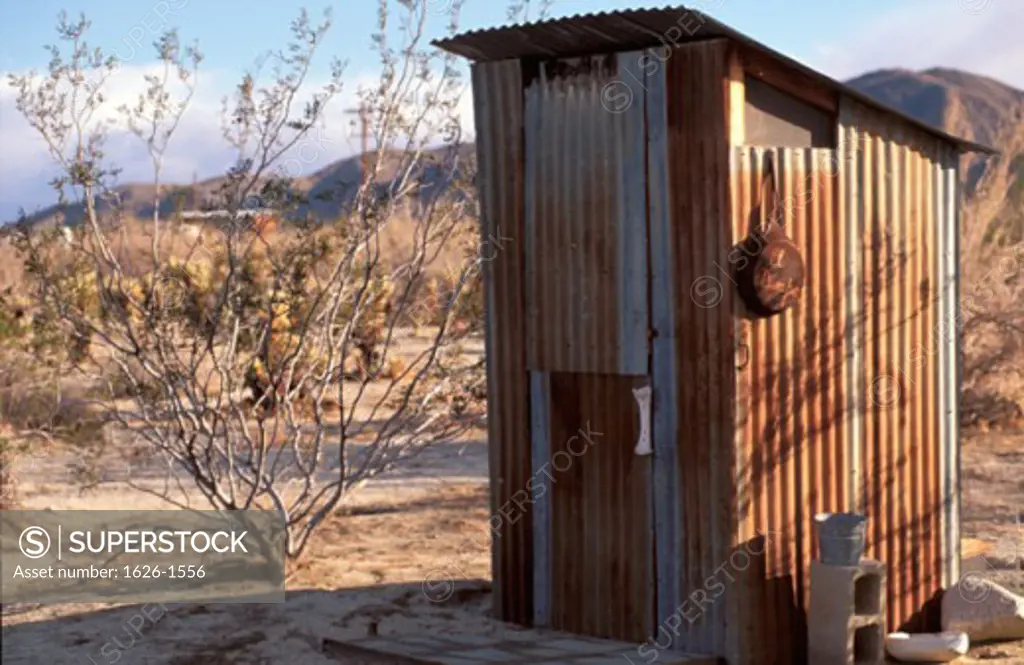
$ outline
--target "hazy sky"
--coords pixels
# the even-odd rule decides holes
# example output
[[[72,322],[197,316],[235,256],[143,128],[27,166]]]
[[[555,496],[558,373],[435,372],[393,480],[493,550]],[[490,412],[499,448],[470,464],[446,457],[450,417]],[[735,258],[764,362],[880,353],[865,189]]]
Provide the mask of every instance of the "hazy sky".
[[[48,57],[42,46],[54,42],[56,17],[63,8],[73,16],[83,11],[93,21],[89,42],[118,56],[122,65],[108,92],[113,100],[131,101],[142,87],[142,77],[153,63],[151,43],[165,27],[178,27],[185,41],[197,40],[205,56],[198,94],[171,152],[166,172],[171,180],[188,182],[194,172],[201,178],[221,174],[232,158],[219,136],[220,97],[230,91],[242,72],[264,50],[285,45],[289,23],[304,4],[315,18],[330,5],[336,22],[311,76],[313,82],[325,79],[331,55],[347,60],[350,82],[371,81],[377,68],[368,44],[377,13],[377,0],[290,3],[271,0],[0,0],[0,221],[14,217],[20,205],[31,211],[54,202],[46,182],[54,173],[42,145],[14,110],[12,92],[7,86],[7,74],[45,69]],[[690,3],[751,36],[836,78],[847,78],[878,67],[924,68],[943,65],[984,74],[1024,89],[1024,0],[864,0],[852,2],[805,0],[702,0]],[[340,111],[352,101],[342,97],[327,120],[323,138],[306,165],[310,170],[355,151],[348,120]],[[122,180],[147,180],[151,175],[139,145],[115,134],[108,150],[110,159],[125,169]],[[461,29],[492,27],[507,22],[504,0],[465,0]],[[558,16],[642,6],[635,0],[555,0],[551,14]],[[451,0],[428,0],[433,14],[432,35],[443,35]],[[468,93],[464,106],[467,121],[471,106]]]

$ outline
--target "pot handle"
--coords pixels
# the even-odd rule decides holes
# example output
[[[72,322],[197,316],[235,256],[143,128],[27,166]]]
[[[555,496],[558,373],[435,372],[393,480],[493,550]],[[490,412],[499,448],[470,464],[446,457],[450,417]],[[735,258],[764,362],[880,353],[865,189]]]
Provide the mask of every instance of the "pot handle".
[[[777,183],[776,178],[773,153],[769,152],[765,154],[766,160],[761,187],[761,196],[759,204],[759,232],[765,234],[773,228],[777,221],[778,211]]]

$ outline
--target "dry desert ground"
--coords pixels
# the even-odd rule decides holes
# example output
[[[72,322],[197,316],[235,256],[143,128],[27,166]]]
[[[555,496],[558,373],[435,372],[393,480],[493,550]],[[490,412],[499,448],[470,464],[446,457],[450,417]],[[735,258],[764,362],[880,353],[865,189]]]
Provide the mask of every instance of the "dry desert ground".
[[[7,606],[3,618],[3,663],[69,665],[114,662],[100,650],[114,638],[131,648],[118,653],[121,664],[181,665],[264,664],[329,665],[343,662],[320,653],[320,639],[364,636],[369,633],[504,634],[514,640],[516,630],[489,618],[490,604],[486,442],[482,432],[468,440],[433,449],[362,488],[324,528],[301,565],[291,570],[286,603],[259,605],[173,605],[147,610],[151,616],[134,640],[125,630],[126,623],[140,612],[140,606],[92,605]],[[963,537],[1002,544],[988,564],[989,574],[1022,591],[1024,572],[1008,553],[1007,542],[1024,547],[1015,520],[1024,503],[1024,432],[966,434],[964,446]],[[25,508],[98,509],[161,507],[159,501],[114,481],[84,495],[58,479],[68,451],[50,451],[47,457],[20,460],[21,501]],[[976,645],[963,663],[1003,664],[1024,663],[1024,644]],[[441,603],[424,592],[423,579],[433,581],[459,580],[454,592]],[[349,663],[392,662],[352,657]],[[112,456],[110,466],[115,469],[120,461]]]

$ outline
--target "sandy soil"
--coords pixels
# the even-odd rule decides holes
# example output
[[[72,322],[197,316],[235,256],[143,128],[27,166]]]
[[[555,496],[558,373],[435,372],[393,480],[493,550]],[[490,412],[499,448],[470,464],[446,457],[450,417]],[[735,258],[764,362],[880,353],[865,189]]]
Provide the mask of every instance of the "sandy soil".
[[[170,665],[237,663],[338,663],[320,654],[320,639],[365,636],[370,631],[459,633],[468,629],[489,633],[516,632],[490,618],[489,549],[485,443],[481,441],[437,447],[361,489],[322,529],[302,564],[289,571],[287,602],[268,605],[66,605],[6,607],[3,619],[3,663],[140,663]],[[82,496],[67,483],[53,482],[64,461],[60,452],[44,461],[25,459],[16,472],[21,479],[20,498],[24,508],[80,509],[163,508],[159,499],[112,482]],[[131,622],[143,628],[133,632]]]
[[[988,552],[971,562],[965,562],[965,568],[972,566],[985,576],[1018,593],[1024,594],[1024,433],[1010,434],[990,432],[966,435],[962,453],[962,536],[966,539],[975,539],[990,546]],[[969,655],[958,662],[975,664],[1024,664],[1024,640],[1020,642],[973,646]]]
[[[5,607],[3,619],[3,663],[197,665],[339,663],[320,652],[320,640],[402,632],[460,634],[468,631],[516,638],[516,629],[490,619],[488,507],[486,493],[487,450],[480,436],[476,442],[439,447],[366,486],[323,528],[303,564],[290,572],[286,603],[273,605],[73,605]],[[963,536],[994,544],[986,560],[987,573],[1009,586],[1024,587],[1024,571],[1014,568],[1012,546],[1021,535],[1015,518],[1024,507],[1024,436],[987,434],[969,438],[964,445]],[[28,460],[20,470],[22,503],[29,508],[86,508],[159,507],[159,499],[134,492],[115,482],[83,496],[54,475],[65,460],[52,453],[46,459]],[[1024,664],[1024,644],[977,645],[962,663],[995,665]]]

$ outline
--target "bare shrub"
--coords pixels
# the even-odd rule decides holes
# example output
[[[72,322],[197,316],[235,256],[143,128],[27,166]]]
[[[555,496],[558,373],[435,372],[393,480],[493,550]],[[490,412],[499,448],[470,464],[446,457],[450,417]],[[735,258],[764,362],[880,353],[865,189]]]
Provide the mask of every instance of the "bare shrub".
[[[343,83],[344,65],[333,62],[331,80],[302,103],[309,66],[328,33],[329,17],[315,25],[303,11],[292,25],[293,40],[284,51],[270,53],[241,81],[224,107],[221,132],[238,156],[217,194],[227,221],[168,248],[175,224],[161,218],[158,204],[142,228],[122,213],[102,150],[106,128],[89,120],[104,103],[102,85],[114,62],[84,42],[89,22],[62,20],[58,31],[69,52],[66,60],[55,50],[49,78],[13,77],[20,111],[43,137],[64,174],[56,183],[60,198],[78,200],[85,209],[84,225],[70,237],[23,228],[17,238],[34,304],[68,342],[74,367],[98,391],[106,416],[121,434],[143,443],[217,509],[261,508],[278,512],[287,523],[287,555],[299,557],[314,530],[353,488],[435,442],[453,439],[481,423],[482,363],[465,357],[462,344],[472,330],[452,324],[465,294],[478,288],[480,253],[463,249],[475,232],[472,165],[463,160],[457,104],[463,88],[452,56],[440,56],[424,43],[429,1],[381,2],[373,45],[382,66],[378,85],[358,92],[378,158],[369,159],[361,181],[334,223],[306,219],[303,195],[277,166],[318,124]],[[169,31],[157,44],[165,75],[146,79],[149,87],[134,106],[120,109],[123,122],[150,152],[157,201],[161,200],[163,156],[193,92],[201,55]],[[401,344],[416,299],[413,290],[434,261],[455,246],[457,260],[446,266],[449,297],[431,319],[429,340],[408,349]],[[405,251],[386,260],[382,248],[392,222],[400,219],[411,234]],[[256,194],[279,214],[254,225],[236,213]],[[428,169],[448,185],[443,193],[424,193],[422,176]],[[345,380],[352,360],[360,366],[356,380]],[[179,500],[169,492],[158,492],[167,501]]]
[[[1007,156],[992,157],[973,197],[965,203],[962,242],[962,286],[958,331],[962,338],[963,357],[964,423],[1014,426],[1020,424],[1018,415],[1024,408],[1024,307],[1024,242],[1001,242],[995,229],[1024,222],[1024,198],[1004,195],[1008,191],[1022,188],[1021,174],[1013,169],[1013,156],[1024,153],[1024,133],[1019,126],[1008,126],[1002,129],[1000,144]]]

